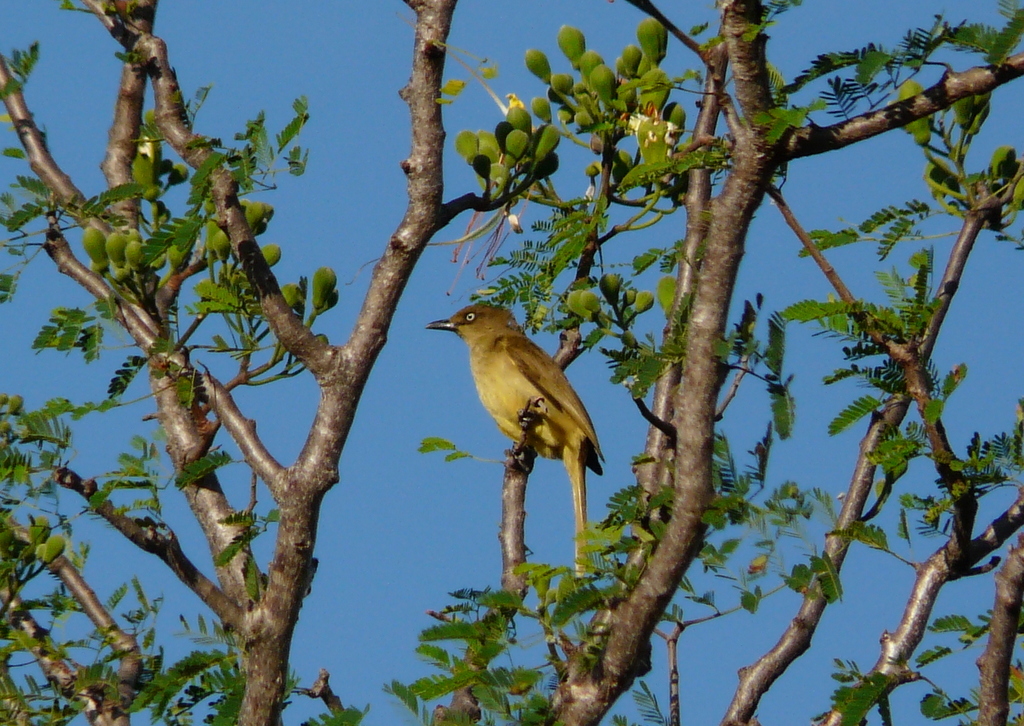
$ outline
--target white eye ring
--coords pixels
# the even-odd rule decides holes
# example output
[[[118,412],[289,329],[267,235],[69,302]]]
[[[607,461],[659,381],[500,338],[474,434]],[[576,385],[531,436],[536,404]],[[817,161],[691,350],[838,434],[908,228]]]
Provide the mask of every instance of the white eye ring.
[[[470,312],[465,315],[465,319],[467,322],[471,322],[475,319],[476,315],[475,313]]]

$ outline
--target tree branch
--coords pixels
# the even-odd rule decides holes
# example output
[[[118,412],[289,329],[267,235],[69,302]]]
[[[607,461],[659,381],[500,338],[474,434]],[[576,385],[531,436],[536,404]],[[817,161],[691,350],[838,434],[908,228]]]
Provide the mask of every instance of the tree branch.
[[[1008,692],[1011,663],[1016,642],[1024,593],[1024,535],[1018,537],[1017,546],[1010,549],[1005,564],[995,578],[995,601],[989,626],[989,637],[984,653],[977,659],[977,666],[980,672],[978,726],[1006,726],[1009,711]]]
[[[157,523],[147,523],[120,513],[109,500],[104,500],[100,505],[89,507],[139,548],[160,558],[182,582],[198,596],[222,621],[229,628],[238,630],[242,622],[243,610],[219,588],[196,568],[182,550],[179,542],[173,531],[157,532]],[[93,479],[84,480],[76,473],[62,466],[54,471],[53,480],[61,486],[79,494],[88,501],[98,491]]]
[[[1000,86],[1024,75],[1024,52],[1010,57],[1000,65],[978,66],[959,72],[947,72],[939,82],[919,94],[881,109],[862,114],[845,121],[823,127],[811,125],[798,129],[786,138],[781,152],[785,160],[824,153],[844,147],[903,126],[949,107],[959,99],[990,92]]]

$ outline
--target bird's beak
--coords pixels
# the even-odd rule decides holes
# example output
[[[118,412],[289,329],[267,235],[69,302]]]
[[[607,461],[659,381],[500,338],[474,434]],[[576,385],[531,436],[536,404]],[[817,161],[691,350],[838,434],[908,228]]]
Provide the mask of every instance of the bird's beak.
[[[448,319],[444,319],[440,320],[434,321],[426,325],[426,329],[439,330],[445,330],[451,332],[456,332],[456,326]]]

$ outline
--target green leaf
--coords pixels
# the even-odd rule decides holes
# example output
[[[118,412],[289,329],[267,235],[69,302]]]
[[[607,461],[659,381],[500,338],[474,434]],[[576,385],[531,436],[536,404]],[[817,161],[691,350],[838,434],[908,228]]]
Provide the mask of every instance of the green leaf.
[[[887,536],[884,530],[876,525],[867,524],[860,521],[856,521],[846,528],[833,531],[832,534],[843,538],[849,541],[857,541],[879,550],[890,551],[887,540]]]
[[[592,585],[585,585],[561,597],[557,603],[551,617],[552,627],[562,627],[574,617],[593,609],[605,600],[605,593]]]
[[[815,556],[810,557],[810,568],[815,574],[824,596],[827,602],[832,603],[842,599],[842,587],[837,570],[827,554],[823,554],[821,557]]]
[[[668,720],[662,712],[659,706],[656,695],[650,690],[645,681],[640,680],[638,687],[633,689],[632,694],[638,711],[645,722],[657,726],[668,726]]]
[[[855,400],[836,416],[828,426],[828,434],[834,436],[844,431],[864,417],[872,413],[881,406],[881,401],[874,396],[866,395]]]
[[[205,456],[185,466],[176,479],[176,485],[180,488],[190,485],[210,474],[219,468],[231,463],[231,457],[226,451],[213,451]]]

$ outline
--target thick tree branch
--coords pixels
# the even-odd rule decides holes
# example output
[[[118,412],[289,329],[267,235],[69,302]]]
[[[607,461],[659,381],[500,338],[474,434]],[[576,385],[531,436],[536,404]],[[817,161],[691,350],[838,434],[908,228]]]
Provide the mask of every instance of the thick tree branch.
[[[90,508],[139,548],[156,556],[166,564],[182,583],[191,589],[224,623],[226,627],[237,630],[242,621],[243,610],[208,578],[200,572],[183,551],[177,538],[173,532],[155,523],[137,519],[120,513],[110,500],[105,500],[100,504]],[[88,501],[97,491],[96,481],[90,479],[84,480],[72,470],[62,467],[53,472],[53,480],[61,486],[77,493]]]
[[[1024,75],[1024,52],[1012,56],[1000,65],[975,67],[959,72],[947,72],[939,82],[919,94],[881,109],[868,112],[829,126],[806,126],[796,131],[787,138],[781,151],[786,160],[829,152],[862,141],[888,131],[905,126],[912,121],[929,116],[948,107],[961,98],[990,92],[1000,86]]]
[[[980,676],[978,726],[1006,726],[1009,712],[1008,687],[1012,660],[1016,642],[1024,593],[1024,534],[1018,538],[1016,547],[1010,549],[1005,564],[995,577],[995,601],[989,626],[989,638],[984,652],[977,660]]]

